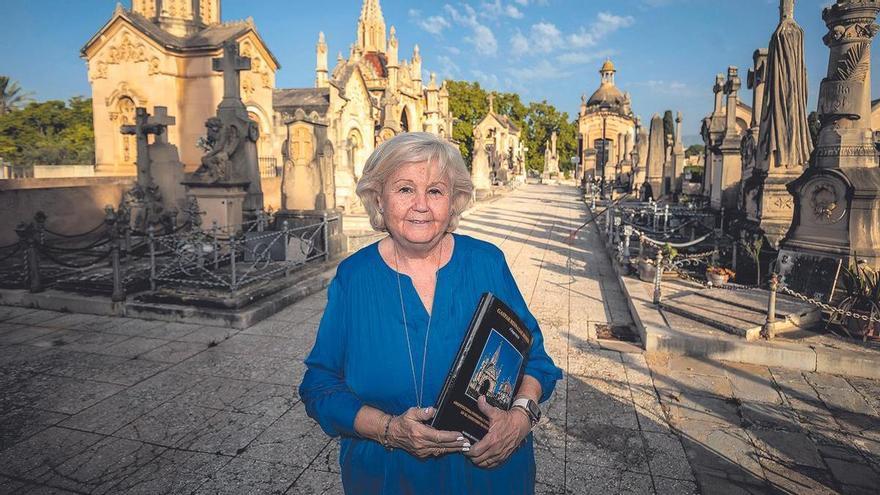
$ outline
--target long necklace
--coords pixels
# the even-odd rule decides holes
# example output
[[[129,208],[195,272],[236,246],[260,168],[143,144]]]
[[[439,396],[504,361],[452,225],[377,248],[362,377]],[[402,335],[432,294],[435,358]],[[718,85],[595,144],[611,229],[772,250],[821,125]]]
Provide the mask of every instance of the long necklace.
[[[421,381],[420,386],[417,382],[412,349],[405,308],[403,300],[398,252],[397,246],[392,239],[392,243],[394,247],[395,262],[400,302],[409,356],[411,367],[413,383],[417,399],[417,407],[421,408],[423,396],[426,359],[428,342],[434,308],[433,302],[436,298],[432,294],[432,307],[429,316],[424,343],[423,350],[421,377]],[[441,260],[442,262],[442,250],[443,238],[440,243],[437,267],[435,274],[435,295]]]

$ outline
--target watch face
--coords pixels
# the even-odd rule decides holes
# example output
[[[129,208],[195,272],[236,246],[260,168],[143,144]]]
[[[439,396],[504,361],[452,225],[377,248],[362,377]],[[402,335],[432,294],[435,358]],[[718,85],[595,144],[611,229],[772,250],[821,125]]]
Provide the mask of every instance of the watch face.
[[[534,418],[536,422],[540,419],[541,415],[541,411],[536,402],[529,400],[527,404],[529,411]]]

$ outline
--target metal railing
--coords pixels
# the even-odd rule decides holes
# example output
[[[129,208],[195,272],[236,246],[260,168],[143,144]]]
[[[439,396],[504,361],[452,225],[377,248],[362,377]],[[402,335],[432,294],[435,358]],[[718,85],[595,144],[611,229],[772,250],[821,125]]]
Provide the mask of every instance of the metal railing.
[[[277,159],[274,157],[259,157],[258,161],[259,161],[260,176],[263,178],[268,178],[279,177],[282,175],[282,171],[280,169],[277,165]]]
[[[124,207],[117,210],[107,206],[104,220],[92,229],[78,234],[54,232],[46,226],[46,216],[39,211],[30,222],[22,222],[16,229],[19,241],[0,247],[0,286],[40,292],[50,287],[81,292],[109,293],[112,301],[124,301],[129,291],[155,290],[160,286],[212,288],[227,291],[237,291],[245,287],[289,275],[294,269],[312,261],[329,259],[329,225],[339,217],[327,216],[313,224],[290,228],[285,220],[279,230],[265,230],[271,219],[262,211],[255,220],[238,225],[221,227],[215,224],[207,231],[201,229],[199,212],[184,212],[182,223],[151,225],[147,232],[139,232],[132,228],[130,212]]]
[[[631,239],[638,239],[638,260],[652,266],[654,270],[651,282],[653,286],[653,304],[662,306],[663,292],[662,281],[664,272],[673,272],[680,278],[704,287],[737,291],[741,290],[768,289],[768,297],[765,321],[761,334],[765,339],[773,336],[773,327],[777,320],[776,306],[779,292],[808,303],[828,315],[828,323],[835,322],[840,323],[845,319],[858,320],[868,325],[866,333],[859,336],[863,339],[880,337],[880,314],[859,312],[843,303],[835,306],[796,292],[780,282],[778,274],[772,271],[767,281],[751,285],[733,283],[725,280],[721,283],[713,283],[707,275],[705,279],[694,275],[699,272],[706,273],[709,267],[716,265],[723,250],[728,250],[735,270],[737,254],[737,241],[716,228],[699,238],[681,242],[671,242],[654,238],[627,220],[628,216],[645,214],[652,218],[651,225],[659,230],[651,232],[664,233],[677,229],[668,227],[669,213],[664,209],[657,208],[656,203],[631,204],[625,205],[610,205],[598,217],[602,222],[597,224],[609,247],[614,250],[617,261],[624,266],[632,266]],[[701,252],[679,255],[671,259],[663,253],[671,248],[682,249],[705,247]],[[647,255],[648,247],[655,251],[651,257]],[[594,201],[584,198],[588,205]],[[847,331],[848,337],[857,337]],[[679,209],[679,214],[689,212]]]

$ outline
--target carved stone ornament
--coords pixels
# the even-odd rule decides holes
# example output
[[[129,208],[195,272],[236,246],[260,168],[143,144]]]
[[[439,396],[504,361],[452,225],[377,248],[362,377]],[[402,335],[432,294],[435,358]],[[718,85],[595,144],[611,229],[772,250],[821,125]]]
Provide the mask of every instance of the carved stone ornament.
[[[846,200],[840,187],[833,181],[826,179],[819,179],[812,182],[806,186],[806,193],[807,203],[814,216],[815,221],[822,224],[833,224],[839,222],[844,216],[846,212]]]
[[[106,62],[110,64],[117,64],[127,62],[142,62],[147,61],[146,54],[146,46],[142,43],[135,44],[131,41],[129,33],[124,32],[121,40],[119,44],[108,47]]]

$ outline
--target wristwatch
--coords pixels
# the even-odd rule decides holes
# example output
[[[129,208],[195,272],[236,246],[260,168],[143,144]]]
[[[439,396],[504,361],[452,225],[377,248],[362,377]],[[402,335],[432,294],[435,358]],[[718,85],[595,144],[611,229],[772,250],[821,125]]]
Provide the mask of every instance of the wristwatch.
[[[537,403],[531,399],[523,397],[514,400],[511,407],[519,407],[525,410],[529,418],[532,427],[536,426],[541,417],[541,411]]]

